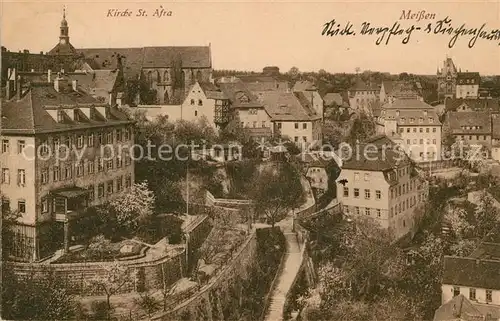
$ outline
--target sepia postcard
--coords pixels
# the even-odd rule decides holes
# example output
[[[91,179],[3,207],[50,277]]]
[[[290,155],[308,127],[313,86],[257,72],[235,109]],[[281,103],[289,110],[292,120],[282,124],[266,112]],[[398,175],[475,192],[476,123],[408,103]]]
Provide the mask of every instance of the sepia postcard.
[[[422,2],[398,1],[142,1],[5,1],[0,2],[1,85],[0,90],[0,258],[0,320],[233,321],[500,321],[500,0]]]

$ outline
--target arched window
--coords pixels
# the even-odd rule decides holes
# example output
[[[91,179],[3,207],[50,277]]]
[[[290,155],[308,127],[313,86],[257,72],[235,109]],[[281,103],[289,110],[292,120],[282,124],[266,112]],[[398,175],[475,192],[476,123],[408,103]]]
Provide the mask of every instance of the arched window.
[[[201,106],[203,105],[203,102],[200,98],[198,101],[198,105]]]
[[[157,76],[156,74],[157,82],[160,83],[161,81],[161,76],[159,71],[156,72]]]
[[[166,70],[165,72],[164,70],[164,74],[163,76],[164,82],[169,82],[170,80],[170,75],[168,70]]]
[[[193,105],[195,104],[195,100],[193,99],[192,98],[190,102],[192,106]]]

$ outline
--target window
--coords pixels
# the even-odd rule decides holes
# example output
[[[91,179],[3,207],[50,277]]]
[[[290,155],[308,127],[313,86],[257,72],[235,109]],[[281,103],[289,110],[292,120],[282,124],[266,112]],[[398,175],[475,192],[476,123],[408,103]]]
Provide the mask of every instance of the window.
[[[117,129],[116,132],[116,140],[117,142],[121,142],[122,140],[122,129]]]
[[[379,219],[381,216],[381,210],[380,209],[376,209],[376,214]]]
[[[88,174],[93,174],[94,172],[94,162],[93,160],[89,160],[87,164],[87,168]]]
[[[355,214],[358,215],[360,214],[360,210],[359,207],[355,207]]]
[[[25,147],[25,141],[23,140],[19,140],[18,143],[18,154],[21,154],[23,151]]]
[[[2,168],[2,184],[10,184],[10,176],[9,169],[7,168]]]
[[[370,216],[371,213],[370,208],[365,208],[365,215]]]
[[[359,197],[359,188],[354,188],[354,197],[357,198]]]
[[[114,184],[113,180],[111,180],[106,183],[107,187],[107,194],[109,195],[113,193]]]
[[[102,158],[98,157],[97,160],[98,168],[98,172],[100,172],[104,171],[104,162]]]
[[[63,122],[64,120],[64,112],[62,110],[58,110],[57,113],[57,122]]]
[[[307,123],[303,123],[303,129],[307,129]]]
[[[60,139],[58,138],[53,138],[53,144],[54,152],[59,151],[60,147]]]
[[[422,140],[421,138],[419,141],[420,144],[423,144],[424,142],[423,138]]]
[[[84,137],[83,135],[79,135],[77,139],[77,148],[83,148],[84,144]]]
[[[131,157],[129,155],[125,155],[127,156],[124,156],[125,160],[125,166],[127,166],[131,164]]]
[[[369,173],[365,173],[364,175],[364,179],[365,181],[369,181],[370,174]]]
[[[343,212],[346,214],[350,213],[349,212],[349,207],[346,205],[344,205],[343,208]]]
[[[436,144],[436,139],[433,139],[432,142],[434,144]]]
[[[423,133],[423,128],[419,128],[419,132],[422,133]]]
[[[104,137],[103,139],[103,132],[102,134],[101,132],[97,134],[97,138],[99,145],[103,145],[104,141],[103,142]]]
[[[106,163],[106,170],[112,170],[113,168],[114,162],[111,158],[111,160],[107,160]]]
[[[426,128],[426,133],[429,133],[430,132],[430,128]]]
[[[132,183],[131,176],[127,176],[125,182],[125,186],[126,188],[130,188],[131,186],[131,181]]]
[[[100,198],[104,197],[104,184],[102,183],[98,185],[98,198]]]
[[[476,289],[474,288],[470,288],[469,291],[469,299],[472,300],[476,300]]]
[[[280,123],[282,122],[278,123],[278,129],[281,129],[282,127],[282,123]]]
[[[198,101],[198,106],[203,106],[203,102],[200,98]]]
[[[21,213],[26,213],[26,204],[25,200],[19,200],[18,203],[18,212]]]
[[[113,132],[111,131],[107,133],[106,136],[106,144],[113,144]]]
[[[365,191],[365,199],[370,199],[371,195],[370,191],[369,189],[365,189],[364,193]]]
[[[433,133],[436,133],[436,128],[433,128]]]
[[[381,199],[381,191],[380,190],[376,190],[376,199],[379,200]]]
[[[89,201],[93,201],[95,198],[95,193],[94,186],[92,185],[88,187],[89,194],[88,195]]]
[[[194,116],[197,117],[198,113],[199,112],[195,110],[194,112]]]
[[[123,161],[121,156],[118,156],[116,159],[116,168],[121,168],[123,164]]]
[[[343,195],[344,197],[348,197],[349,195],[349,189],[348,187],[344,187],[343,190]]]
[[[41,173],[41,182],[42,184],[46,184],[48,181],[48,169],[46,168],[47,169],[43,169]]]
[[[294,124],[296,130],[297,129],[299,128],[299,124],[297,123]]]
[[[411,128],[408,127],[407,129],[407,133],[410,133],[411,129]]]
[[[194,105],[195,104],[195,100],[193,99],[191,99],[190,102],[191,105]]]
[[[117,177],[116,184],[116,188],[117,192],[121,192],[123,188],[123,178],[121,175],[118,179]]]
[[[72,178],[72,167],[71,165],[67,165],[65,168],[65,179],[69,179]]]
[[[295,142],[298,142],[298,136],[295,136],[294,139]]]
[[[25,171],[24,169],[18,169],[17,181],[18,185],[24,186],[26,182],[26,178]]]
[[[4,140],[6,139],[2,140],[2,153],[6,153],[9,152],[9,140]]]
[[[77,166],[77,176],[80,177],[84,175],[84,169],[83,162],[80,162]]]
[[[304,136],[302,137],[304,142],[307,142],[307,138],[308,137]]]
[[[413,132],[416,133],[417,132],[417,128],[413,128]]]
[[[354,180],[356,181],[360,179],[359,174],[357,171],[355,174],[354,172]]]
[[[53,169],[53,181],[55,182],[59,181],[60,177],[60,168],[58,166],[54,166]]]
[[[48,211],[48,200],[49,199],[45,198],[43,200],[42,198],[41,205],[41,212],[43,213],[47,213]]]
[[[400,128],[399,132],[402,133],[404,132],[404,128]]]
[[[486,302],[490,303],[491,301],[492,303],[492,290],[486,290]]]

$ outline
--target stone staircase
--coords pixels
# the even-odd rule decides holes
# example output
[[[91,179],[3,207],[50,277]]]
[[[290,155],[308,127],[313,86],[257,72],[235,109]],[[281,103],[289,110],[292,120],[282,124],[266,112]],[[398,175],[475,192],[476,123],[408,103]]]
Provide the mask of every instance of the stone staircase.
[[[267,321],[279,321],[283,320],[283,313],[285,304],[286,296],[290,289],[300,268],[302,260],[300,248],[297,239],[296,234],[293,232],[283,231],[286,239],[287,245],[282,271],[278,271],[280,274],[277,280],[277,283],[270,297],[269,305],[264,320]]]

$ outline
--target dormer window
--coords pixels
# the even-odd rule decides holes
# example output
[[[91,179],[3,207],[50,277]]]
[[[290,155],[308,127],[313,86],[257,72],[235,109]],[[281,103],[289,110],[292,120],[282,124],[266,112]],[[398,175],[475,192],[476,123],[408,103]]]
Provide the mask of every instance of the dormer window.
[[[419,118],[419,123],[423,123],[423,118],[421,118],[423,117]]]
[[[237,98],[240,102],[241,103],[247,103],[249,102],[249,98],[248,97],[245,93],[241,92],[238,92],[236,95],[236,100]]]
[[[432,123],[433,123],[433,118],[429,118],[429,122]]]
[[[403,118],[405,117],[401,118],[401,122],[404,123],[405,122],[405,118]]]
[[[63,122],[64,120],[64,111],[62,110],[58,110],[57,113],[57,122]]]
[[[410,118],[410,123],[413,123],[414,122],[414,118]]]

